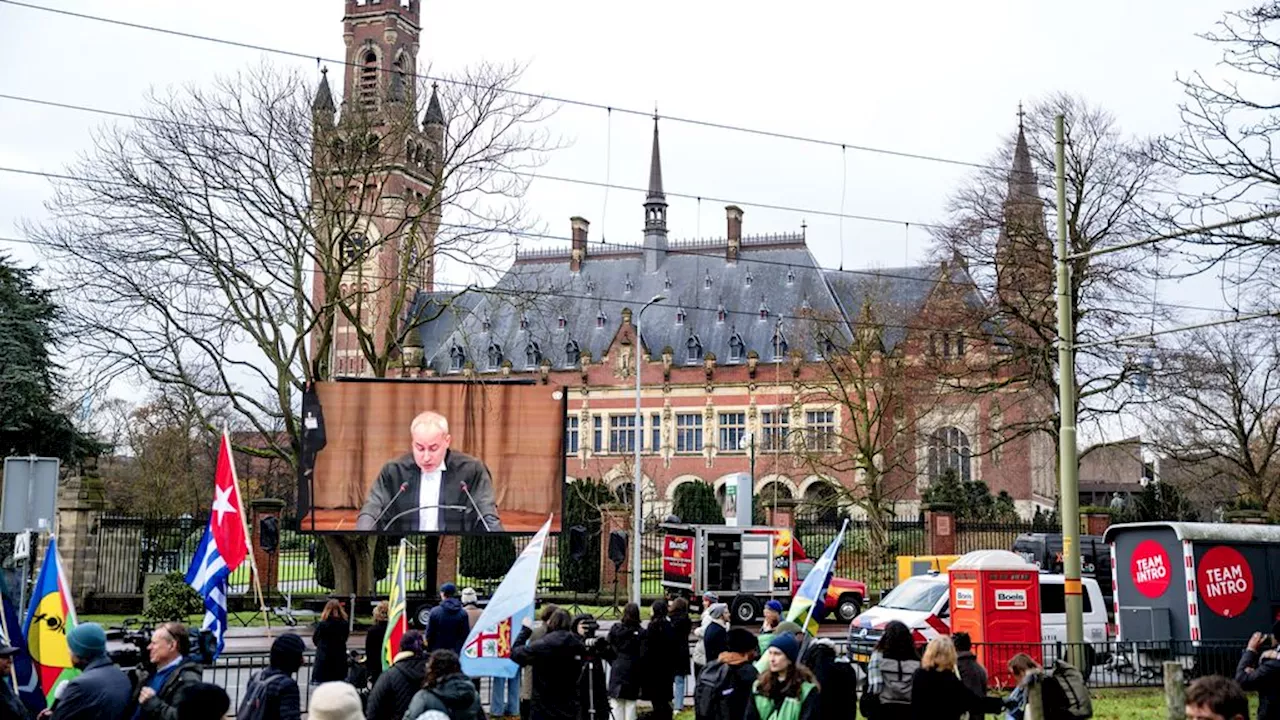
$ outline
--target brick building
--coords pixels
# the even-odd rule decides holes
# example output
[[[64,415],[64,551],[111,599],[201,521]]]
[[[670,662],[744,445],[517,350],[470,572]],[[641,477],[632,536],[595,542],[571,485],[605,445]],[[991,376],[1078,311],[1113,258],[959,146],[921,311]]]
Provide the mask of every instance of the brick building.
[[[655,117],[648,190],[634,243],[592,242],[586,218],[570,218],[571,241],[566,247],[520,253],[493,288],[461,294],[432,291],[428,274],[415,298],[415,316],[437,318],[420,329],[421,347],[404,352],[412,374],[482,378],[525,375],[568,388],[567,479],[600,478],[624,498],[632,491],[634,447],[642,450],[643,494],[657,513],[665,513],[679,484],[704,481],[720,488],[731,474],[754,471],[756,494],[765,501],[782,497],[825,502],[838,495],[836,484],[857,492],[855,473],[817,471],[813,454],[848,452],[839,438],[853,419],[848,405],[818,399],[810,389],[825,382],[823,354],[837,352],[861,332],[875,330],[879,354],[916,366],[937,363],[981,374],[995,353],[1008,353],[1009,340],[984,319],[991,315],[963,260],[868,272],[822,268],[809,250],[805,232],[746,233],[744,210],[728,205],[724,239],[684,241],[670,239],[662,172],[658,121]],[[939,391],[934,381],[927,396],[906,403],[918,409],[909,442],[900,445],[898,512],[912,512],[927,484],[946,471],[1011,494],[1023,514],[1054,505],[1053,449],[1046,435],[1033,435],[1001,443],[1001,428],[1017,426],[1029,412],[1051,412],[1051,397],[1015,384],[994,392]],[[359,34],[362,12],[400,17],[397,41],[416,47],[417,2],[361,5],[348,0],[347,35],[349,52],[346,87],[349,97],[362,52],[384,59],[395,52],[383,33]],[[1027,222],[1034,177],[1024,137],[1019,133],[1006,210],[1012,228],[1040,227]],[[1026,269],[1000,276],[1029,295],[1052,302],[1051,286],[1027,287],[1052,279]],[[635,411],[636,366],[640,371],[642,412],[638,426]],[[1027,266],[1025,249],[1005,254],[1008,262]],[[444,123],[445,114],[434,101],[426,121]],[[636,318],[635,313],[657,296],[665,297]],[[338,365],[339,374],[359,374],[360,368]],[[330,95],[325,82],[317,102]]]

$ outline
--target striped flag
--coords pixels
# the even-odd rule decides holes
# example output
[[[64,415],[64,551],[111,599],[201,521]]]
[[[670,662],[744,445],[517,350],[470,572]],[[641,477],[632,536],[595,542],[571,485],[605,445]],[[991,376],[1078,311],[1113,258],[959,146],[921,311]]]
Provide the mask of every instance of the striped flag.
[[[215,475],[215,493],[209,520],[186,576],[186,582],[204,597],[205,615],[200,629],[212,631],[217,640],[215,657],[223,651],[227,621],[227,589],[229,576],[248,556],[247,528],[231,451],[229,436],[224,429],[221,441]]]
[[[520,668],[510,658],[513,628],[520,628],[525,617],[532,618],[539,570],[545,542],[551,523],[550,517],[513,563],[478,620],[472,627],[464,644],[461,662],[463,672],[472,677],[487,677],[510,678],[517,676]]]
[[[836,558],[849,520],[845,519],[840,531],[813,566],[793,598],[785,620],[801,624],[809,634],[816,636],[819,628],[818,622],[813,619],[813,614],[818,603],[825,595],[835,567]]]
[[[55,699],[63,684],[78,676],[80,672],[73,667],[67,639],[67,632],[76,626],[77,618],[69,586],[63,568],[55,537],[51,537],[32,595],[23,629],[28,648],[47,701],[51,702]]]
[[[8,594],[3,594],[0,598],[3,605],[2,621],[0,627],[3,631],[3,643],[19,649],[18,653],[13,656],[12,677],[15,689],[24,705],[30,710],[33,717],[46,707],[46,699],[40,688],[38,675],[26,643],[18,613]]]
[[[400,543],[392,579],[392,585],[389,598],[389,617],[387,629],[384,635],[382,654],[382,668],[385,670],[390,667],[399,648],[401,639],[407,630],[405,555],[407,542],[403,538]]]

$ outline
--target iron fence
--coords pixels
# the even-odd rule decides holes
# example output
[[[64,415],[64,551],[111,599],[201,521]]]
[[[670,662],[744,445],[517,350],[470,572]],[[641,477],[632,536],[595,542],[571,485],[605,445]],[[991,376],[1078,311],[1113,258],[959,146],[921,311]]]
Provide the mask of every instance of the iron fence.
[[[926,552],[925,526],[922,516],[914,515],[875,522],[865,519],[850,519],[836,562],[835,575],[865,582],[873,596],[895,585],[897,576],[896,556],[901,555],[920,555]],[[827,513],[806,514],[797,515],[795,523],[796,537],[808,556],[816,559],[837,535],[844,521],[842,517]]]
[[[145,575],[154,573],[187,572],[208,518],[188,515],[174,518],[156,518],[107,515],[99,519],[97,538],[97,594],[112,596],[130,596],[142,594]]]
[[[975,550],[996,549],[1010,550],[1019,534],[1033,532],[1033,523],[1029,521],[988,521],[956,520],[956,553],[961,555]]]

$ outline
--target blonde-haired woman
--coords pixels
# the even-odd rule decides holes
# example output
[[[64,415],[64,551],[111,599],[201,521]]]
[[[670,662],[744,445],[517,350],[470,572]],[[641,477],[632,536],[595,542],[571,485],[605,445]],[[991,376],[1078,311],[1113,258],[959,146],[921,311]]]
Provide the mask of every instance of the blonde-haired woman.
[[[960,720],[971,708],[982,707],[985,713],[999,713],[1002,709],[1001,700],[996,697],[978,696],[963,684],[957,673],[957,652],[950,637],[942,636],[935,638],[928,643],[919,669],[915,671],[912,683],[912,717],[934,720]]]
[[[381,601],[375,607],[373,613],[373,624],[366,635],[365,644],[365,663],[369,687],[373,686],[382,672],[382,654],[384,641],[389,619],[389,602]]]
[[[312,674],[312,684],[334,681],[345,681],[347,674],[346,659],[349,628],[347,612],[338,599],[329,599],[322,612],[321,619],[313,635],[313,641],[316,651]]]

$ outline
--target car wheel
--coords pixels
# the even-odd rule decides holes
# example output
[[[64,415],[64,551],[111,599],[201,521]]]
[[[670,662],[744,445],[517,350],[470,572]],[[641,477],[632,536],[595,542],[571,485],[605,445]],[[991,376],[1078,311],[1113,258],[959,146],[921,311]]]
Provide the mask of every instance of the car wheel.
[[[731,615],[734,623],[739,624],[749,624],[755,621],[759,617],[760,608],[755,598],[748,596],[740,595],[734,598],[731,607]]]
[[[862,599],[858,594],[851,593],[840,596],[837,606],[837,616],[839,620],[845,623],[851,622],[861,611]]]
[[[432,608],[426,604],[422,604],[417,609],[415,613],[415,618],[417,623],[420,628],[425,629],[428,623],[429,615]]]

